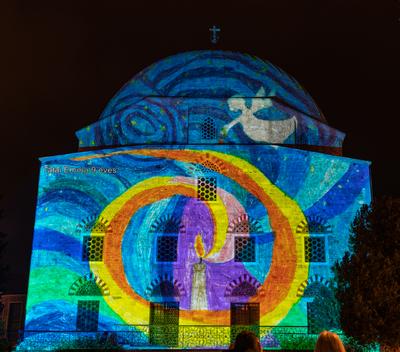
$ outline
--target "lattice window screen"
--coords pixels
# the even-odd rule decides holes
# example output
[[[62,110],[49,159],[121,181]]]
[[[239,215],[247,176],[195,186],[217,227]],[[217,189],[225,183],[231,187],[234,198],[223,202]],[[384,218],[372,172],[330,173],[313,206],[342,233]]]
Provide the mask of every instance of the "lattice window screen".
[[[205,140],[212,140],[216,139],[216,128],[215,123],[213,119],[209,117],[207,117],[204,121],[201,126],[201,138]]]
[[[157,239],[157,261],[160,262],[176,262],[177,260],[177,251],[178,237],[176,236],[159,236]]]
[[[151,303],[151,312],[150,316],[151,324],[158,325],[162,325],[179,324],[179,302],[163,302],[161,303]]]
[[[313,302],[307,302],[307,315],[308,329],[308,333],[311,334],[316,334],[320,332],[318,328],[317,322],[318,320],[318,313],[316,309],[315,308],[315,304],[314,306]]]
[[[200,177],[198,178],[197,187],[198,185],[197,191],[198,199],[204,201],[216,201],[217,199],[217,181],[216,177]]]
[[[325,242],[325,238],[323,237],[305,237],[304,239],[305,261],[308,262],[325,262],[326,260]]]
[[[234,258],[235,262],[255,262],[256,258],[255,249],[255,239],[250,237],[235,237],[235,253]]]
[[[78,301],[77,324],[76,323],[77,330],[82,331],[97,331],[98,327],[99,305],[100,302],[96,300],[93,301],[87,300],[83,301]]]
[[[170,347],[177,346],[178,342],[179,332],[179,303],[175,302],[164,302],[160,303],[150,303],[150,328],[149,335],[150,343],[156,345],[164,345]]]
[[[103,257],[104,236],[84,236],[83,239],[83,243],[82,260],[85,261],[102,261]]]

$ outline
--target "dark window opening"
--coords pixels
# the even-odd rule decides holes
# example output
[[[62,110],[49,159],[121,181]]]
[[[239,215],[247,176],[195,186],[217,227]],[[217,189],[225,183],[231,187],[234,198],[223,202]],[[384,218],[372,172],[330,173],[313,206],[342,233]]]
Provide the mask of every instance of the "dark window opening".
[[[177,253],[178,237],[176,236],[160,236],[158,237],[157,238],[157,261],[160,262],[176,262],[177,260]]]
[[[255,239],[250,237],[235,237],[235,253],[234,258],[235,262],[255,262],[256,258],[255,257]]]
[[[179,328],[179,302],[164,302],[160,303],[150,303],[150,333],[149,335],[150,343],[155,345],[174,346],[178,346]]]
[[[103,257],[104,236],[84,236],[83,239],[83,245],[82,260],[85,261],[102,261]]]
[[[207,117],[204,121],[201,126],[201,138],[204,140],[215,140],[217,135],[216,130],[215,123],[213,119],[209,117]]]
[[[259,336],[260,310],[259,303],[231,303],[231,341],[234,341],[238,333],[244,330],[248,330],[254,333]]]
[[[99,305],[100,302],[96,300],[92,301],[86,300],[84,301],[78,301],[77,323],[76,324],[78,331],[97,331],[98,327]]]
[[[308,262],[325,262],[326,260],[325,247],[325,238],[323,237],[305,237],[304,239],[305,261]]]

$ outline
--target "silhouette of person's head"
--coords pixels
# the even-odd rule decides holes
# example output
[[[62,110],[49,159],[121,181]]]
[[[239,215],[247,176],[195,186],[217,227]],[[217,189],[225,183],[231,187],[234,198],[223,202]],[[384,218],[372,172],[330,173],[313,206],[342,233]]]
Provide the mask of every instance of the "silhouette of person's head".
[[[316,343],[315,347],[314,352],[346,352],[346,351],[342,342],[338,335],[334,333],[328,331],[324,331],[322,332],[321,332]]]
[[[249,331],[241,331],[237,336],[233,346],[233,351],[238,352],[261,352],[262,350],[259,340],[255,334],[253,332]]]

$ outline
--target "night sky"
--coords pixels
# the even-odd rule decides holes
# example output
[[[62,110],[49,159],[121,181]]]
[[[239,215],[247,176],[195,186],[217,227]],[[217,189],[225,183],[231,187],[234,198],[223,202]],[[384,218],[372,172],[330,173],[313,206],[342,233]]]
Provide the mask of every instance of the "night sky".
[[[372,161],[372,179],[374,195],[400,195],[399,119],[400,89],[400,1],[333,0],[223,1],[180,1],[110,1],[30,1],[14,0],[0,3],[0,106],[1,132],[0,207],[3,211],[0,230],[8,235],[8,246],[4,259],[11,266],[7,292],[26,292],[35,212],[40,156],[63,154],[77,151],[77,140],[73,132],[97,120],[108,101],[124,83],[141,70],[159,59],[183,51],[205,49],[220,49],[249,53],[271,62],[296,78],[311,95],[326,117],[329,124],[347,134],[344,146],[344,156]],[[218,45],[211,45],[209,27],[215,24],[221,28]]]

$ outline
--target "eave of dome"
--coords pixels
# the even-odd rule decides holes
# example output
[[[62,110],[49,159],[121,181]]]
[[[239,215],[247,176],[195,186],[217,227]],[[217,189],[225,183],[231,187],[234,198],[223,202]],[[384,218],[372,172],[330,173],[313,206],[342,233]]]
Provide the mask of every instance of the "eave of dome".
[[[269,98],[258,97],[249,99],[239,98],[223,99],[146,97],[122,110],[77,131],[80,148],[98,148],[102,146],[111,146],[149,144],[272,144],[299,146],[309,146],[340,149],[344,138],[344,134],[322,122],[293,110],[284,105]]]

